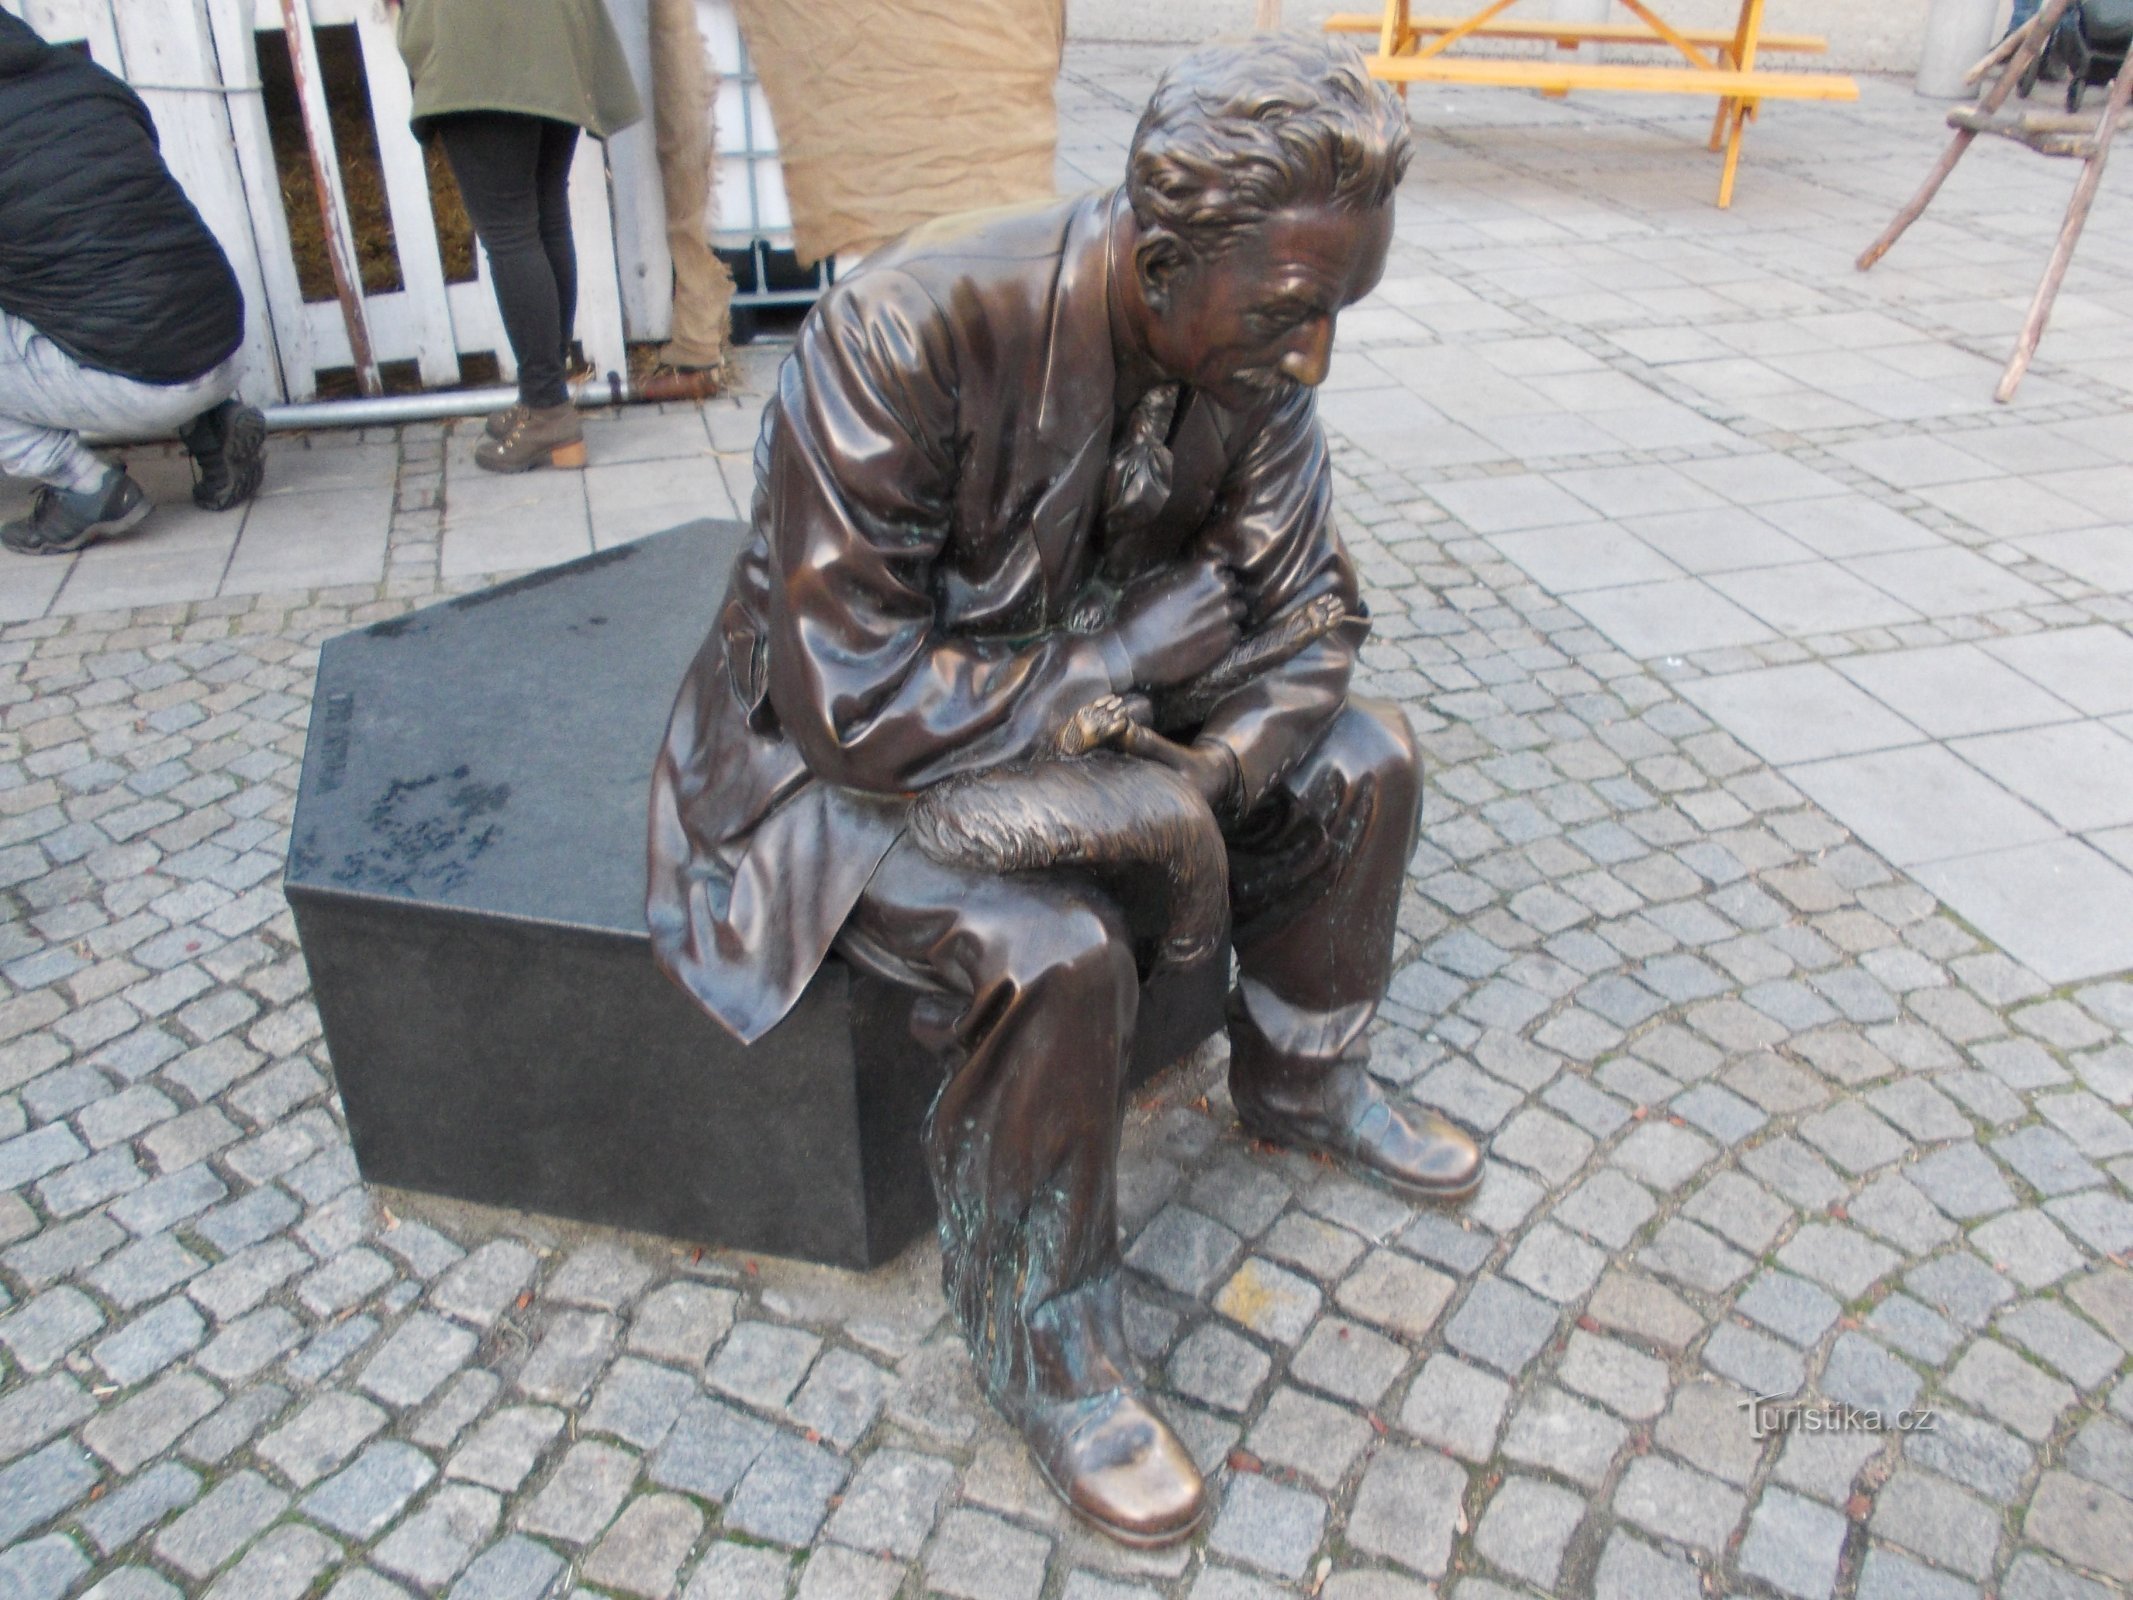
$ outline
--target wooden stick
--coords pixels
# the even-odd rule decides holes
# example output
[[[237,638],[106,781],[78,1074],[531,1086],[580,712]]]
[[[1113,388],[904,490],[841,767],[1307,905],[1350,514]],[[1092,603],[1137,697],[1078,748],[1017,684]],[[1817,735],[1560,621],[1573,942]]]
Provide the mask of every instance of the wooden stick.
[[[1925,210],[1977,135],[1973,129],[1959,130],[1916,194],[1897,214],[1883,234],[1863,252],[1856,263],[1857,271],[1866,271],[1879,261]],[[1980,112],[1987,115],[1999,109],[2038,54],[2072,0],[2048,0],[2026,28],[2017,55],[1979,105]]]
[[[361,395],[377,396],[383,393],[382,379],[373,353],[353,236],[342,191],[329,112],[321,79],[308,0],[279,0],[310,156],[314,189],[321,216],[323,239]]]
[[[2084,164],[2058,238],[2017,343],[1995,393],[1995,401],[2007,403],[2018,388],[2035,353],[2100,184],[2111,141],[2133,93],[2133,58],[2129,58],[2113,81],[2110,97],[2096,136],[2096,148]]]
[[[1981,80],[1992,67],[2006,60],[2020,48],[2025,34],[2019,30],[2011,30],[1966,73],[1962,81],[1966,85],[1973,85]]]

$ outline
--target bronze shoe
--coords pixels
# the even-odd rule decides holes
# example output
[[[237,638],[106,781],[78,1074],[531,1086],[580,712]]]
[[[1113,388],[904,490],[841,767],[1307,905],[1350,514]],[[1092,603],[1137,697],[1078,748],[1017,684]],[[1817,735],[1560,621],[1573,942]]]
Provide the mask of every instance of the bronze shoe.
[[[1165,1546],[1189,1536],[1205,1518],[1207,1502],[1203,1478],[1182,1443],[1141,1397],[1125,1389],[1113,1389],[1099,1395],[1039,1405],[1023,1431],[1033,1457],[1051,1487],[1075,1514],[1123,1544],[1141,1548]]]
[[[1320,1089],[1321,1114],[1310,1114],[1239,1103],[1240,1121],[1249,1135],[1293,1148],[1329,1155],[1372,1174],[1414,1199],[1451,1203],[1470,1197],[1482,1182],[1482,1153],[1472,1136],[1433,1110],[1396,1108],[1361,1066],[1343,1062],[1330,1073]]]

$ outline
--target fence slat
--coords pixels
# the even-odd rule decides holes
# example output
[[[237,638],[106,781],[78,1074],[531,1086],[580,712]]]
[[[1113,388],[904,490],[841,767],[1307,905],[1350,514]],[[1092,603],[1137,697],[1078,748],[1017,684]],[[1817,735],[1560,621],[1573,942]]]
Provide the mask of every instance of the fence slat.
[[[227,97],[236,158],[243,183],[265,299],[248,306],[248,317],[265,320],[271,327],[281,378],[277,394],[282,399],[310,398],[315,392],[314,375],[317,367],[306,321],[300,313],[303,300],[279,186],[279,176],[262,96],[251,93]],[[251,0],[207,0],[209,24],[223,82],[230,84],[258,82],[258,61],[251,19]]]
[[[651,31],[649,0],[607,0],[646,116],[608,141],[606,149],[613,203],[614,230],[624,326],[630,339],[663,341],[670,336],[672,319],[672,262],[666,238],[665,203],[656,145],[651,74]]]
[[[456,385],[461,374],[423,151],[408,126],[413,94],[394,41],[393,27],[374,0],[358,9],[355,24],[361,48],[376,139],[403,284],[414,312],[413,351],[424,385]]]
[[[116,75],[125,77],[123,53],[111,12],[110,0],[0,0],[49,42],[88,41],[92,59]]]
[[[221,94],[157,89],[152,85],[219,86],[220,72],[201,0],[113,0],[111,15],[129,74],[156,122],[163,159],[224,249],[249,309],[266,305],[265,289],[229,112]],[[248,394],[279,395],[282,386],[269,317],[248,314],[240,363],[240,384]]]
[[[619,290],[614,231],[603,148],[597,140],[580,139],[569,182],[569,196],[578,261],[579,293],[576,332],[588,358],[599,372],[627,372],[627,354]]]
[[[359,340],[367,349],[354,350],[359,387],[366,396],[383,392],[365,322],[357,254],[324,87],[308,0],[282,0],[281,7],[300,108],[312,157],[311,163],[329,256],[337,253],[348,280],[349,297],[342,310],[352,350]]]
[[[448,296],[462,352],[493,352],[500,382],[513,382],[517,375],[516,363],[503,328],[500,312],[489,275],[485,250],[476,249],[478,276],[474,282],[448,285]]]

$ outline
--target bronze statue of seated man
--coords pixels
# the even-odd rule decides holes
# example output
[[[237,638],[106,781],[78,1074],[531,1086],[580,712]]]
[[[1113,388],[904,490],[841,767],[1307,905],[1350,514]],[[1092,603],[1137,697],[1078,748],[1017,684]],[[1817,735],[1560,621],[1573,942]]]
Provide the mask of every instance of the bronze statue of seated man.
[[[1072,1509],[1123,1540],[1154,1545],[1188,1534],[1206,1508],[1200,1473],[1147,1401],[1123,1335],[1116,1188],[1123,1080],[1145,964],[1206,958],[1228,923],[1238,970],[1228,1012],[1231,1097],[1249,1134],[1337,1158],[1414,1197],[1461,1199],[1480,1178],[1475,1143],[1439,1116],[1392,1106],[1365,1068],[1367,1026],[1389,980],[1398,899],[1420,816],[1419,756],[1400,710],[1347,692],[1368,617],[1332,514],[1332,472],[1312,393],[1327,374],[1337,315],[1382,276],[1409,142],[1402,108],[1347,46],[1269,37],[1196,52],[1167,74],[1140,122],[1120,189],[927,226],[881,250],[820,300],[780,372],[758,447],[753,532],[712,632],[684,681],[653,781],[648,918],[661,964],[729,1030],[751,1041],[781,1019],[829,951],[919,992],[914,1024],[943,1067],[923,1135],[939,1205],[945,1286],[986,1388]],[[1127,881],[1167,891],[1155,938],[1128,917]]]

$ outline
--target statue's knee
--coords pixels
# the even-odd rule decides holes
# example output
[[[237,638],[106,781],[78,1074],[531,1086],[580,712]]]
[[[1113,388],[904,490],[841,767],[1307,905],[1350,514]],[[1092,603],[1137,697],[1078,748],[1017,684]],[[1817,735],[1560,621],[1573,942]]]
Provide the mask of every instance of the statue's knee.
[[[1412,730],[1402,710],[1396,704],[1364,698],[1352,698],[1334,727],[1332,756],[1349,780],[1372,779],[1380,790],[1419,795],[1421,784],[1421,755]]]
[[[1075,1004],[1095,1005],[1115,1001],[1139,987],[1131,937],[1122,916],[1112,906],[1076,896],[1036,914],[1012,941],[1007,964],[1018,988],[1058,995]]]

